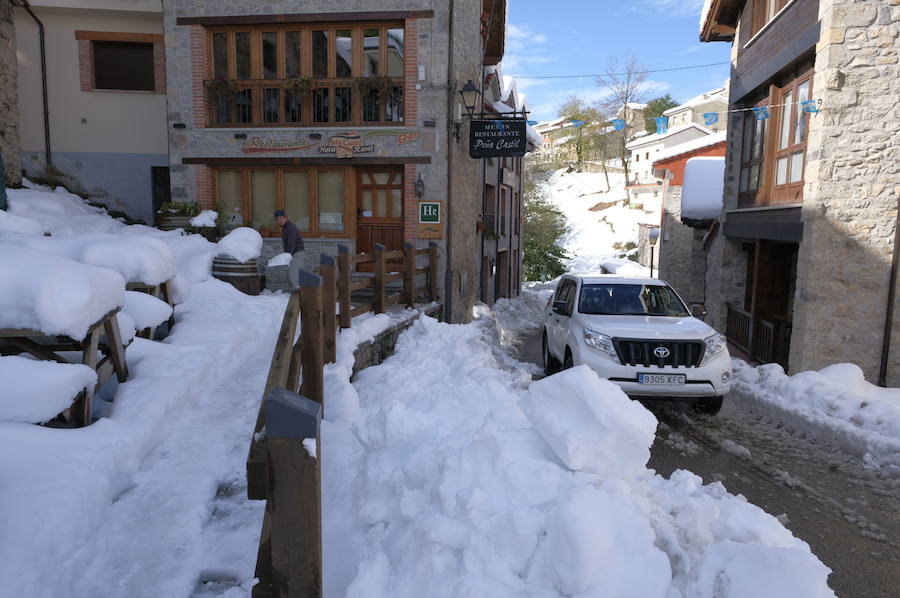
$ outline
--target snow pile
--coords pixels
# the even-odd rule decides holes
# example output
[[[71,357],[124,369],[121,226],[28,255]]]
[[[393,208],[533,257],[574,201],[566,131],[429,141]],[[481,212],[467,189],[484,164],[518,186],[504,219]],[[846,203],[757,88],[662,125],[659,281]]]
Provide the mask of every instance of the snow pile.
[[[281,253],[270,259],[267,263],[267,267],[271,268],[281,266],[285,266],[289,265],[292,259],[292,255],[289,253]]]
[[[233,230],[220,240],[217,244],[216,250],[218,255],[229,256],[240,262],[247,262],[258,257],[261,252],[263,241],[259,232],[249,227],[240,227]]]
[[[0,356],[0,387],[3,391],[0,395],[0,422],[14,422],[37,423],[48,421],[69,407],[71,403],[81,391],[96,384],[96,373],[88,367],[80,364],[65,364],[47,361],[41,361],[15,356]]]
[[[660,151],[654,155],[654,164],[670,158],[725,142],[727,138],[727,131],[723,130],[712,134],[678,144]],[[724,156],[724,147],[722,150]]]
[[[104,210],[87,204],[80,196],[71,193],[62,187],[58,187],[54,190],[22,180],[27,189],[7,189],[9,212],[14,215],[34,220],[40,223],[44,231],[52,232],[54,236],[66,236],[91,232],[102,232],[113,233],[118,232],[127,225],[108,216]]]
[[[286,296],[246,296],[221,281],[211,280],[196,286],[193,298],[179,309],[179,322],[164,343],[137,338],[126,352],[131,378],[113,389],[114,402],[95,399],[95,412],[108,414],[88,427],[74,431],[41,428],[28,424],[0,422],[0,511],[3,515],[3,532],[0,536],[0,594],[33,598],[78,596],[185,597],[194,595],[199,580],[208,575],[252,579],[264,502],[220,503],[218,488],[242,483],[247,449],[274,341],[285,308]],[[228,529],[219,528],[217,521],[230,514]],[[249,595],[249,580],[244,592],[230,595]]]
[[[844,363],[831,365],[817,372],[808,370],[788,377],[778,364],[767,364],[754,368],[739,360],[735,360],[735,375],[733,382],[733,392],[746,399],[754,401],[789,418],[792,424],[812,429],[816,434],[836,440],[853,452],[868,453],[877,460],[900,465],[900,389],[878,387],[866,381],[862,371],[857,365]]]
[[[110,269],[118,273],[128,282],[136,282],[151,285],[157,285],[172,278],[176,272],[176,261],[174,252],[163,242],[153,237],[140,235],[127,236],[105,233],[94,233],[60,238],[36,236],[0,231],[0,243],[25,247],[35,251],[52,254],[86,264]]]
[[[54,255],[3,244],[0,248],[0,328],[38,330],[48,335],[66,335],[76,339],[83,339],[89,327],[99,321],[101,317],[124,304],[125,282],[119,274],[111,270],[78,263]]]
[[[554,451],[565,466],[574,471],[582,471],[620,478],[631,478],[644,471],[649,459],[657,422],[653,415],[638,403],[627,398],[614,383],[600,379],[588,366],[578,366],[560,376],[552,376],[532,384],[519,405],[540,435]]]
[[[131,291],[125,291],[125,304],[123,310],[134,321],[134,327],[138,330],[155,327],[168,320],[172,313],[172,308],[165,302],[147,293]]]
[[[42,235],[44,231],[43,226],[37,221],[30,218],[15,215],[5,210],[0,210],[0,231],[10,231],[20,233],[35,235]]]
[[[350,357],[339,352],[338,364],[327,369],[325,417],[322,427],[325,590],[327,596],[368,597],[524,596],[545,598],[568,596],[632,596],[668,598],[756,595],[763,570],[768,597],[833,597],[826,584],[828,569],[776,519],[716,484],[706,486],[690,472],[676,472],[668,481],[645,468],[656,422],[652,415],[585,367],[566,371],[527,387],[530,375],[499,361],[486,321],[455,327],[423,317],[401,336],[395,354],[381,365],[362,370],[353,385],[348,384]]]
[[[553,290],[532,290],[524,287],[521,292],[520,296],[514,299],[502,298],[498,299],[492,307],[493,313],[500,325],[501,343],[507,346],[517,345],[524,341],[529,333],[541,326],[546,316],[546,307]]]
[[[725,157],[695,157],[688,160],[685,167],[681,203],[681,219],[704,220],[711,220],[719,217],[722,210],[725,166]]]
[[[218,215],[218,213],[214,210],[204,210],[190,220],[190,225],[194,227],[215,227]]]
[[[627,207],[626,202],[625,179],[622,173],[609,173],[610,190],[606,191],[606,176],[602,173],[567,173],[564,169],[553,172],[548,181],[551,202],[562,211],[566,218],[569,229],[559,243],[571,257],[567,266],[569,272],[580,274],[600,272],[607,262],[614,265],[623,251],[613,246],[623,247],[630,242],[636,244],[639,237],[639,223],[659,223],[659,215]],[[650,270],[632,261],[624,275],[648,275]],[[614,273],[619,268],[611,269],[606,268]]]
[[[699,31],[701,36],[703,35],[704,29],[709,18],[711,8],[713,0],[705,0],[701,10],[699,25]]]

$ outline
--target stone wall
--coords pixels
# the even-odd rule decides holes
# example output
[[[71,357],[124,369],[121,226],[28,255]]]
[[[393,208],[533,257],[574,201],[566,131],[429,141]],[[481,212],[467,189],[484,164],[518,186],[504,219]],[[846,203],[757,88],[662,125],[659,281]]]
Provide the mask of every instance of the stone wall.
[[[10,2],[0,2],[0,153],[3,163],[6,185],[15,187],[21,183],[21,151],[19,135],[17,64],[14,19],[14,14]]]
[[[900,136],[896,135],[900,122],[897,100],[900,95],[900,70],[898,66],[900,3],[896,0],[820,0],[821,37],[817,49],[813,95],[821,101],[821,113],[811,119],[803,204],[804,238],[800,247],[790,363],[792,371],[818,369],[830,363],[851,361],[862,367],[870,381],[877,381],[900,187]],[[900,386],[900,328],[895,314],[888,385]]]

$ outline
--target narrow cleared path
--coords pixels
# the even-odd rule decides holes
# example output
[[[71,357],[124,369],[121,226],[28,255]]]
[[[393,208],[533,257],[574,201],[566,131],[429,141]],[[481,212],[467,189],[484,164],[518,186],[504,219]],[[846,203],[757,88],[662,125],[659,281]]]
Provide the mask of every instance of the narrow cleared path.
[[[900,596],[900,473],[874,466],[829,444],[793,430],[740,402],[726,398],[725,408],[716,417],[697,414],[687,405],[674,402],[664,402],[647,405],[660,421],[649,466],[667,478],[675,469],[687,469],[701,476],[707,483],[719,481],[732,493],[739,494],[781,520],[795,535],[807,542],[818,557],[834,571],[828,582],[841,598],[895,598]],[[541,365],[540,334],[537,330],[526,338],[514,355],[522,361]]]

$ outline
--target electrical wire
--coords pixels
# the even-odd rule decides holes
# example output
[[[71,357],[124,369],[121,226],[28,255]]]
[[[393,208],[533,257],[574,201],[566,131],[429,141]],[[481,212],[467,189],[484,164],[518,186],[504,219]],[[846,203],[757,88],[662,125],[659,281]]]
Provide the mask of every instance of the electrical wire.
[[[719,66],[730,64],[730,62],[726,61],[699,65],[645,70],[637,71],[630,73],[625,72],[621,73],[590,74],[582,75],[524,76],[515,75],[514,79],[560,79],[583,78],[600,78],[614,76],[623,76],[631,74],[645,74],[663,72],[668,72]]]

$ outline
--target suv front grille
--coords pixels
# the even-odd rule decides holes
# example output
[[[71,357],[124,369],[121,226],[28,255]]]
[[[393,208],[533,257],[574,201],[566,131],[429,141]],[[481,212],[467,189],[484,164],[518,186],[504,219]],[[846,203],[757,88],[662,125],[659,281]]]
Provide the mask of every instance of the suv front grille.
[[[640,365],[646,367],[699,367],[705,351],[705,343],[701,341],[676,341],[662,340],[624,339],[614,338],[613,340],[620,362],[624,365]],[[661,357],[655,353],[659,349],[665,349],[669,353]],[[659,350],[658,352],[665,354],[665,351]]]

